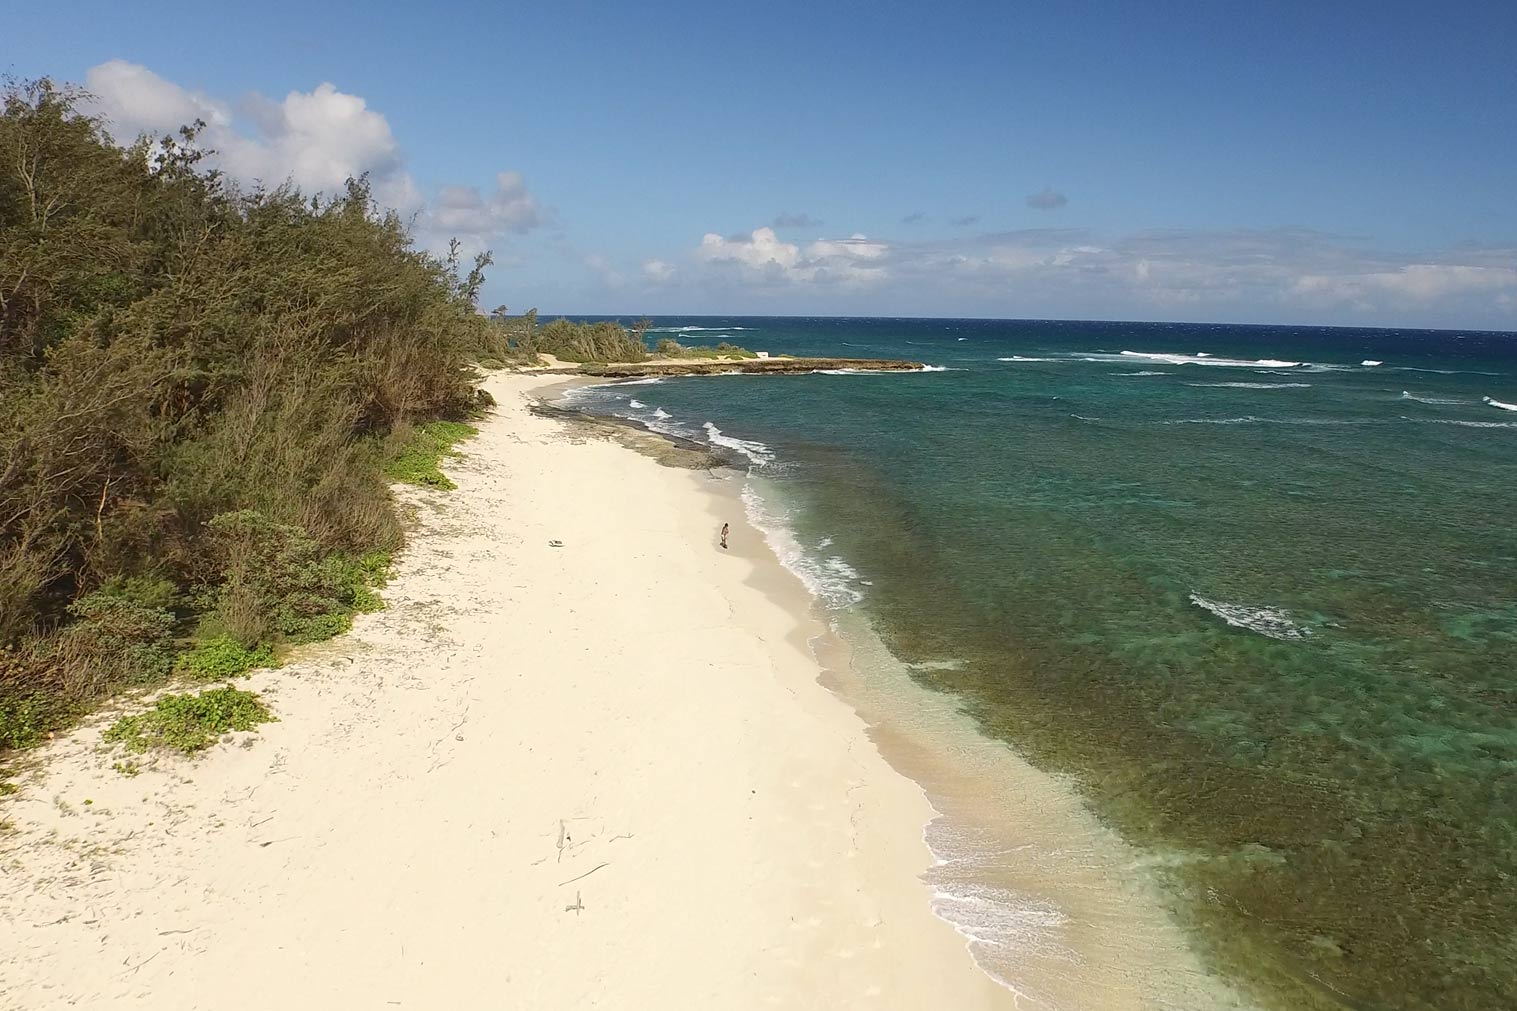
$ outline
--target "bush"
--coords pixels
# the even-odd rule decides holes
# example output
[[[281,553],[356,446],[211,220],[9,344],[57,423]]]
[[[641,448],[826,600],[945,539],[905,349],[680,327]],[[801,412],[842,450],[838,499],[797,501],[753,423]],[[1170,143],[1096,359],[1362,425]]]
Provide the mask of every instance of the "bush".
[[[465,418],[488,401],[475,392],[472,362],[530,357],[536,313],[509,322],[486,319],[475,309],[489,254],[461,266],[457,245],[442,260],[414,249],[404,221],[377,208],[362,177],[332,196],[309,197],[288,186],[242,193],[206,165],[192,125],[175,137],[120,147],[83,108],[82,93],[41,80],[8,85],[0,97],[0,166],[27,165],[25,184],[0,173],[0,400],[0,647],[12,646],[0,668],[0,747],[34,741],[108,690],[161,677],[170,668],[172,630],[198,620],[202,641],[227,636],[244,648],[329,635],[378,600],[342,560],[399,547],[403,532],[387,474],[394,434],[422,430],[435,418]],[[187,606],[111,589],[113,578],[150,571],[188,596]],[[418,476],[441,478],[434,462]]]
[[[0,647],[0,749],[16,749],[33,746],[46,738],[47,734],[68,725],[79,714],[79,704],[63,692],[59,667],[51,653],[44,644],[31,643],[20,647]]]
[[[532,336],[529,350],[533,353],[549,353],[564,361],[584,363],[635,362],[645,361],[649,355],[644,335],[649,324],[645,319],[630,331],[619,323],[608,321],[574,323],[560,318],[536,330]]]
[[[372,552],[356,560],[342,554],[323,554],[320,545],[300,528],[274,522],[254,509],[221,515],[212,521],[208,546],[211,566],[198,598],[205,615],[200,633],[208,639],[228,638],[246,648],[275,639],[296,645],[327,639],[349,630],[352,614],[382,606],[372,587],[382,585],[391,557],[385,552]]]
[[[64,692],[81,700],[129,685],[148,684],[161,679],[171,670],[173,659],[172,631],[177,619],[168,608],[178,597],[173,585],[159,580],[113,580],[70,605],[68,611],[76,620],[62,631],[55,648]]]
[[[698,346],[691,347],[682,345],[668,337],[659,341],[655,348],[656,354],[669,358],[695,359],[738,358],[757,358],[756,353],[724,341],[718,344],[715,348]]]
[[[190,754],[208,747],[224,733],[231,731],[252,731],[260,724],[277,720],[256,695],[229,686],[205,691],[197,695],[168,695],[159,699],[152,710],[135,716],[122,718],[104,733],[103,739],[108,742],[120,742],[128,751],[141,752],[160,747]]]

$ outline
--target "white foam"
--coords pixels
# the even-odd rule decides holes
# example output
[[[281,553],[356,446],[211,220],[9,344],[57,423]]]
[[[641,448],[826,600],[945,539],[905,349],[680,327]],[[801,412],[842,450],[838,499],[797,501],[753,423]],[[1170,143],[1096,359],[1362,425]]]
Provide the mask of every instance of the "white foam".
[[[662,420],[671,418],[672,416],[661,408],[655,408],[653,414],[654,418]]]
[[[1097,356],[1087,356],[1082,360],[1095,361],[1105,361],[1129,359],[1133,358],[1173,365],[1184,365],[1193,364],[1226,367],[1292,368],[1302,366],[1301,362],[1270,359],[1249,360],[1225,358],[1219,358],[1203,352],[1192,355],[1130,351],[1125,350],[1114,356],[1105,354]]]
[[[1458,405],[1468,403],[1468,401],[1458,398],[1425,397],[1413,394],[1409,391],[1403,390],[1401,394],[1401,399],[1409,400],[1420,403],[1432,405]]]
[[[1272,383],[1250,382],[1220,382],[1218,383],[1189,383],[1187,386],[1211,388],[1234,388],[1267,390],[1278,389],[1291,389],[1310,388],[1312,384],[1306,383]]]
[[[1259,423],[1267,420],[1256,416],[1242,416],[1229,418],[1212,418],[1178,419],[1164,422],[1164,424],[1208,424],[1225,425]]]
[[[1487,396],[1482,398],[1483,402],[1488,405],[1502,410],[1513,411],[1517,411],[1517,404],[1502,402]]]
[[[747,331],[755,328],[732,326],[720,327],[682,326],[684,327],[650,327],[647,332],[652,333],[686,333],[732,331]]]
[[[1517,422],[1493,422],[1450,419],[1416,419],[1438,424],[1445,424],[1476,428],[1517,428]]]
[[[746,457],[755,467],[764,467],[774,462],[774,453],[767,445],[761,442],[740,439],[725,435],[715,425],[708,421],[704,425],[708,441],[713,444],[734,450]]]
[[[1068,359],[1048,357],[1009,356],[1011,357],[1001,357],[996,360],[1000,362],[1058,362],[1067,361]]]
[[[840,556],[815,557],[804,550],[790,526],[788,516],[765,500],[750,480],[743,489],[741,496],[747,518],[751,524],[762,532],[769,546],[783,566],[797,576],[810,593],[825,605],[835,609],[849,608],[863,600],[865,595],[859,573]]]
[[[1398,371],[1408,371],[1446,375],[1476,375],[1493,377],[1502,375],[1499,373],[1479,371],[1434,369],[1411,367],[1393,367]]]
[[[1383,361],[1373,360],[1363,360],[1360,364],[1365,367],[1375,367],[1383,365]]]
[[[1271,638],[1282,640],[1300,640],[1310,636],[1312,631],[1293,622],[1287,612],[1277,608],[1257,607],[1213,601],[1192,592],[1189,597],[1191,603],[1219,617],[1230,626],[1246,629]]]
[[[1167,371],[1162,371],[1145,370],[1141,371],[1124,373],[1112,373],[1112,375],[1117,376],[1139,377],[1168,375],[1173,374]]]
[[[664,381],[663,377],[654,376],[620,381],[612,384],[618,386],[645,385],[657,384]]]
[[[634,398],[629,401],[629,407],[636,409],[646,409],[646,405],[642,403]]]

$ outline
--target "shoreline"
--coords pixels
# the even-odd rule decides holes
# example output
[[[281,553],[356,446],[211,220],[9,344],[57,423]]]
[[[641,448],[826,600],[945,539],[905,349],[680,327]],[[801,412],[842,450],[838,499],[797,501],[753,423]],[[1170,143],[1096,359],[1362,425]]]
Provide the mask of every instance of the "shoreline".
[[[189,762],[167,758],[130,779],[96,749],[108,712],[49,745],[6,808],[13,830],[0,841],[7,891],[0,899],[0,1006],[269,1006],[723,1006],[1013,1007],[1013,996],[975,968],[953,928],[933,916],[920,875],[932,861],[919,835],[933,810],[919,786],[886,766],[855,713],[818,683],[805,589],[766,552],[732,498],[693,494],[726,482],[707,471],[663,468],[613,447],[566,437],[563,424],[529,414],[523,396],[561,378],[493,376],[486,382],[501,404],[450,471],[460,489],[451,495],[407,491],[422,524],[400,561],[382,612],[360,618],[353,632],[250,679],[282,720]],[[715,547],[716,515],[734,524],[734,551]]]
[[[713,522],[729,519],[762,540],[747,582],[813,626],[805,647],[818,664],[818,682],[858,716],[871,743],[895,772],[921,789],[932,814],[919,830],[936,866],[922,869],[934,914],[955,928],[975,964],[1009,993],[1017,1007],[1131,1009],[1171,1006],[1239,1011],[1256,1007],[1250,999],[1204,967],[1145,868],[1164,858],[1135,849],[1089,811],[1072,780],[1037,770],[1003,742],[987,737],[961,707],[959,697],[923,686],[891,655],[863,615],[828,608],[780,558],[773,537],[789,535],[757,523],[743,500],[749,462],[704,446],[716,464],[742,476],[732,484],[703,484],[698,490],[712,501]],[[557,412],[637,452],[659,458],[649,443],[702,446],[647,426],[637,420],[570,407]],[[585,377],[541,392],[544,401],[606,381]],[[995,931],[986,934],[979,925],[987,916],[996,918]]]

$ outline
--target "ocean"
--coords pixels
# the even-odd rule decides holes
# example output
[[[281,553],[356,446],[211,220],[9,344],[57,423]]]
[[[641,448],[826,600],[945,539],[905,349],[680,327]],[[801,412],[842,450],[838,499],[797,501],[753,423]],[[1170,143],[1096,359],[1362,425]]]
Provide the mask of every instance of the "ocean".
[[[1517,998],[1517,334],[1114,322],[664,317],[652,333],[701,344],[723,340],[776,353],[912,358],[935,367],[922,373],[668,379],[581,390],[577,405],[727,448],[747,468],[746,506],[843,635],[877,644],[877,663],[952,700],[984,734],[1072,788],[1103,824],[1145,855],[1140,867],[1208,970],[1265,1008],[1512,1009]],[[990,964],[1038,931],[1040,905],[1011,899],[985,913],[942,904]],[[1015,988],[1018,959],[1007,953],[994,973]]]

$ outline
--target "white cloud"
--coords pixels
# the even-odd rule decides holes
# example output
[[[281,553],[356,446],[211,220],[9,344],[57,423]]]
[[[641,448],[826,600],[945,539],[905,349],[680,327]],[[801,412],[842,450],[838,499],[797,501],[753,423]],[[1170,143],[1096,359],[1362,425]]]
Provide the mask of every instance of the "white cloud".
[[[889,244],[870,240],[861,233],[839,240],[819,239],[803,247],[779,240],[772,228],[760,227],[746,236],[724,237],[717,233],[706,233],[697,250],[697,258],[709,264],[737,265],[749,279],[771,284],[786,283],[865,283],[882,279],[887,275],[885,263],[890,251]]]
[[[658,259],[649,259],[642,263],[641,268],[645,278],[655,284],[666,284],[676,276],[676,269],[674,265],[666,261]]]
[[[753,231],[749,237],[726,238],[716,233],[705,233],[697,254],[707,262],[734,262],[755,270],[784,274],[794,269],[799,259],[799,246],[780,241],[771,227],[761,227]]]
[[[1517,291],[1517,269],[1478,265],[1411,263],[1395,269],[1358,274],[1328,275],[1304,275],[1296,281],[1293,290],[1299,294],[1356,302],[1370,298],[1376,293],[1385,293],[1413,302],[1436,300],[1450,295],[1483,292]]]
[[[730,239],[711,232],[703,239],[696,258],[707,266],[707,288],[763,312],[764,303],[749,296],[800,301],[813,311],[862,312],[976,312],[1119,318],[1254,319],[1258,320],[1309,319],[1408,325],[1450,325],[1452,320],[1507,329],[1517,322],[1517,249],[1466,247],[1410,257],[1368,247],[1365,243],[1306,230],[1154,231],[1107,237],[1082,229],[1048,228],[903,244],[857,236],[798,245],[779,241],[768,228]],[[895,301],[896,294],[930,291],[931,302]],[[847,290],[870,292],[850,300]]]
[[[198,92],[190,92],[160,77],[145,67],[122,60],[112,60],[89,69],[86,74],[85,87],[95,98],[95,110],[106,117],[112,134],[119,142],[130,143],[143,133],[158,135],[172,133],[198,119],[205,121],[212,129],[229,127],[233,117],[228,107]]]
[[[543,223],[544,213],[539,201],[528,191],[521,176],[513,171],[497,174],[495,189],[487,196],[476,187],[464,185],[442,186],[419,222],[420,229],[426,233],[459,238],[466,247],[483,247],[494,237],[510,232],[520,234],[529,232]]]
[[[442,185],[431,202],[405,167],[404,154],[384,115],[368,106],[365,100],[324,81],[308,92],[292,91],[278,102],[253,92],[237,103],[240,120],[229,103],[183,88],[140,65],[115,59],[90,69],[85,84],[116,140],[127,144],[141,134],[167,135],[198,118],[207,123],[196,144],[212,152],[211,161],[239,184],[272,188],[290,181],[307,193],[337,193],[348,178],[368,174],[373,196],[381,204],[416,220],[417,241],[433,251],[445,250],[449,238],[457,237],[469,253],[481,250],[507,233],[525,233],[541,225],[547,215],[518,173],[501,171],[488,195],[471,185]]]

